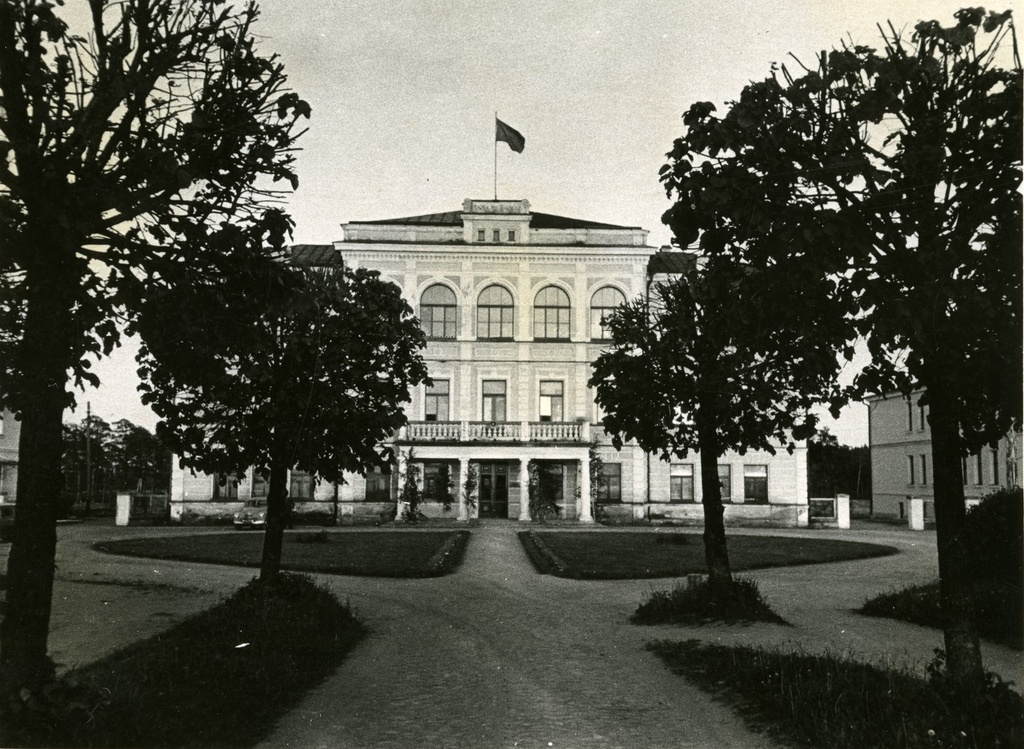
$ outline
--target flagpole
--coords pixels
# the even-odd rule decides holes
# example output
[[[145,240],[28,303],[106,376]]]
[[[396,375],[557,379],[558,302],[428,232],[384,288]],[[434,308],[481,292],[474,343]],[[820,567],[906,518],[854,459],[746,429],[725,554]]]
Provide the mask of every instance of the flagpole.
[[[494,200],[497,201],[497,137],[495,134],[494,145]],[[495,110],[495,130],[497,126],[497,113]]]

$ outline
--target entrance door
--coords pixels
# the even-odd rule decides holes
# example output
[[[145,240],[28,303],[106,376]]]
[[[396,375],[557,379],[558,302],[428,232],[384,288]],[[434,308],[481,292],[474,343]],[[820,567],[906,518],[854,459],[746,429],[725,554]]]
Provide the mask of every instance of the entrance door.
[[[479,485],[479,492],[478,505],[480,518],[508,518],[508,463],[480,463],[478,467]]]

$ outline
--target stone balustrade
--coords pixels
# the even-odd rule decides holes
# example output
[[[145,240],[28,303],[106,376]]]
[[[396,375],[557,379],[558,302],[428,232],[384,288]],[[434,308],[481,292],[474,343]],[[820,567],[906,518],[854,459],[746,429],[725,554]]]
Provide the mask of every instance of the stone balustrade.
[[[591,441],[590,424],[575,422],[548,422],[414,421],[402,428],[397,436],[398,440],[413,442],[533,442],[579,443]]]

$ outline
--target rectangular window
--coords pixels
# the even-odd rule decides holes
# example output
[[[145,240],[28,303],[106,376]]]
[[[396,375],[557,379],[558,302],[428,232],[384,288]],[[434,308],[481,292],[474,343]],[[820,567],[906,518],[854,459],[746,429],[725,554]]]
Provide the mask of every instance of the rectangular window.
[[[509,230],[508,233],[508,241],[511,242],[515,242],[516,240],[516,232],[513,230]]]
[[[514,310],[513,306],[477,306],[477,334],[479,339],[504,340],[509,340],[513,339],[514,322],[513,318]]]
[[[308,473],[302,471],[292,470],[290,478],[289,496],[294,500],[305,501],[311,501],[314,495],[315,483],[312,476]]]
[[[222,473],[214,476],[213,481],[213,499],[230,500],[237,499],[238,493],[238,480],[232,475]]]
[[[731,466],[727,464],[718,464],[718,475],[722,498],[723,503],[731,501],[732,494],[731,471]]]
[[[911,455],[907,455],[908,477],[908,485],[915,485],[916,483],[915,457]]]
[[[366,473],[366,488],[365,497],[366,501],[381,502],[387,502],[391,501],[391,475],[389,466],[382,467],[374,467],[371,472]]]
[[[446,494],[451,496],[451,474],[448,464],[440,462],[423,463],[423,485],[422,490],[424,499],[436,502],[444,502]]]
[[[253,481],[251,493],[251,498],[265,498],[268,496],[269,484],[268,480],[260,473],[254,470],[253,475]]]
[[[482,242],[486,241],[486,234],[485,229],[477,229],[477,241]]]
[[[908,397],[906,400],[907,408],[907,432],[913,431],[914,419],[914,408],[912,400]]]
[[[482,420],[489,422],[504,422],[506,418],[506,381],[486,380],[482,384]]]
[[[421,327],[428,338],[448,340],[456,339],[457,315],[457,307],[453,305],[421,305],[420,314]]]
[[[744,497],[746,501],[761,502],[768,502],[768,465],[744,465]]]
[[[500,230],[498,229],[494,229],[492,233],[492,237],[494,242],[500,242]]]
[[[601,485],[598,487],[597,498],[598,502],[613,503],[621,502],[621,469],[622,467],[620,463],[603,463],[601,467],[601,476],[602,480]]]
[[[693,464],[686,464],[679,463],[670,465],[670,501],[675,502],[694,502],[694,468]]]
[[[991,485],[997,485],[1000,483],[999,470],[999,459],[998,448],[991,448],[991,465],[992,469],[991,478],[992,476]]]
[[[984,476],[982,452],[979,450],[975,457],[975,467],[976,471],[975,480],[975,485],[980,486],[984,485]]]
[[[927,469],[926,454],[920,454],[920,471],[921,485],[927,485],[928,481],[927,476]]]
[[[564,422],[564,398],[563,394],[564,386],[563,381],[540,381],[540,406],[539,417],[541,422]]]
[[[922,405],[919,402],[918,409],[918,415],[919,419],[918,424],[918,429],[923,432],[926,428],[927,422],[927,415],[926,406]]]
[[[449,421],[450,381],[446,379],[437,379],[430,385],[426,386],[425,396],[424,417],[426,421]]]

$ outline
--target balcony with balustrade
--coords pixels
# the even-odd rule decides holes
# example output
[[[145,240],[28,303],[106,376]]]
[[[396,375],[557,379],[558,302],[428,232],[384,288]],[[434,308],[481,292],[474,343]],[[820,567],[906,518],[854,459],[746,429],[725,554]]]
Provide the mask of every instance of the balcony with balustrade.
[[[522,421],[518,422],[453,421],[412,421],[398,431],[395,441],[400,444],[435,443],[518,443],[585,444],[591,442],[591,424],[583,422]]]

